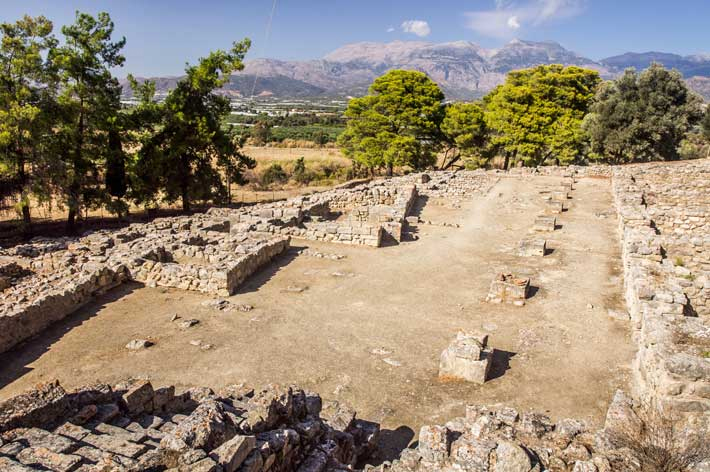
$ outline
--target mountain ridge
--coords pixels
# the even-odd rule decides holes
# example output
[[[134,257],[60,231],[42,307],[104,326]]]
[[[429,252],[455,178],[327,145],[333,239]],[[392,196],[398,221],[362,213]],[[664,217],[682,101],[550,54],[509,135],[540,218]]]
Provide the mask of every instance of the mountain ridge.
[[[233,74],[223,92],[233,96],[268,95],[278,97],[337,96],[351,96],[364,94],[374,79],[391,69],[409,69],[423,72],[440,85],[448,99],[472,99],[480,97],[504,81],[507,73],[513,70],[554,63],[573,65],[595,69],[606,79],[615,77],[629,67],[643,69],[654,61],[679,70],[692,88],[708,99],[710,98],[710,54],[682,55],[653,51],[641,53],[630,52],[596,61],[578,54],[553,41],[532,41],[516,39],[499,48],[488,49],[466,40],[441,43],[421,41],[394,41],[389,43],[367,42],[350,43],[338,48],[319,59],[296,61],[262,58],[246,61],[244,71]],[[174,85],[175,77],[158,79],[158,90],[164,92]]]

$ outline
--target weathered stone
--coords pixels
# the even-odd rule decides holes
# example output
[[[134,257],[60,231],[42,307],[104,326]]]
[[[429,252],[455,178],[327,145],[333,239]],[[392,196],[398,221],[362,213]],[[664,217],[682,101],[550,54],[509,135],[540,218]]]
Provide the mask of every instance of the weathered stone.
[[[530,284],[529,278],[518,278],[510,273],[501,273],[492,281],[486,301],[494,303],[508,302],[518,305],[523,305],[528,295]]]
[[[126,349],[134,351],[145,349],[153,345],[153,342],[143,339],[135,339],[126,344]]]
[[[532,466],[530,459],[526,451],[518,445],[509,441],[501,441],[496,448],[496,459],[495,472],[529,472]]]
[[[541,257],[546,255],[546,241],[543,239],[522,239],[519,244],[518,254],[521,256],[537,256]]]
[[[170,449],[183,450],[190,448],[198,448],[210,451],[218,447],[236,435],[236,427],[226,413],[224,405],[220,402],[213,400],[207,400],[202,403],[184,420],[177,425],[161,442],[161,447]]]
[[[448,458],[451,444],[448,431],[445,427],[435,426],[425,426],[421,428],[419,435],[419,444],[418,448],[423,461],[430,463],[439,463],[444,461]]]
[[[45,447],[29,447],[22,450],[16,457],[19,462],[29,466],[40,466],[56,472],[68,472],[74,470],[75,466],[81,462],[81,457],[76,455],[64,454],[55,452]]]
[[[460,379],[476,383],[482,384],[486,381],[490,367],[493,351],[486,349],[487,339],[487,335],[459,332],[456,338],[448,348],[443,351],[440,358],[439,371],[439,377],[443,379]]]
[[[139,380],[134,382],[122,396],[123,401],[129,414],[134,416],[144,412],[151,412],[153,408],[154,393],[152,385],[149,381],[143,380]]]
[[[212,451],[208,456],[223,468],[225,472],[233,472],[237,470],[256,446],[256,440],[254,436],[245,436],[237,435]]]

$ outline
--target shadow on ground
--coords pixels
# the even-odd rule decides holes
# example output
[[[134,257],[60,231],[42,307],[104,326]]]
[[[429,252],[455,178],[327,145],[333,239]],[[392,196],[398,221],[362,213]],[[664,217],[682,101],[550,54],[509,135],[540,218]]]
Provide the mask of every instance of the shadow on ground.
[[[0,389],[20,378],[33,370],[29,365],[51,349],[52,345],[61,340],[65,334],[97,315],[106,306],[126,296],[143,286],[141,284],[130,281],[98,297],[62,320],[56,322],[35,336],[21,343],[10,350],[0,355]]]

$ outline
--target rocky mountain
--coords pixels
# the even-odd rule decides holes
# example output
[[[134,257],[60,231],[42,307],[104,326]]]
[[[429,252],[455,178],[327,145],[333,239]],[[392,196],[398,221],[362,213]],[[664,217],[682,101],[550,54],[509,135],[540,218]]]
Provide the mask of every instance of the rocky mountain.
[[[389,70],[396,69],[419,70],[427,74],[440,85],[449,99],[470,99],[480,97],[502,82],[509,71],[544,64],[559,63],[597,69],[604,78],[611,78],[629,67],[644,68],[654,61],[676,68],[682,72],[692,87],[710,98],[710,56],[684,56],[662,53],[629,53],[597,61],[579,55],[552,41],[540,42],[514,40],[498,49],[486,49],[467,41],[436,43],[416,41],[395,41],[387,44],[368,42],[348,44],[318,60],[300,61],[289,61],[270,59],[247,60],[245,70],[235,74],[225,88],[226,94],[245,97],[264,95],[281,97],[348,96],[364,94],[372,80]],[[164,91],[174,84],[175,78],[159,78],[158,91]]]
[[[668,68],[674,68],[681,72],[686,78],[695,77],[710,77],[710,55],[700,55],[682,56],[674,54],[658,52],[648,52],[644,53],[628,53],[621,55],[607,58],[600,61],[600,62],[614,72],[623,72],[625,68],[633,67],[639,70],[646,68],[653,62],[657,62],[662,64]]]

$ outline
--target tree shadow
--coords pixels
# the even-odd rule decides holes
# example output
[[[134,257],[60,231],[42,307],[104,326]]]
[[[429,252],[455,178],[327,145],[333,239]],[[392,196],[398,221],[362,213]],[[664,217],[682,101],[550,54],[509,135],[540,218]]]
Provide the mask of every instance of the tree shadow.
[[[59,341],[69,332],[95,316],[108,305],[132,293],[144,285],[136,282],[127,282],[103,294],[98,296],[63,319],[55,322],[32,337],[22,342],[7,352],[0,354],[0,390],[31,371],[30,365],[51,349],[52,345]]]
[[[487,381],[488,380],[493,380],[503,376],[506,371],[510,369],[510,360],[518,353],[498,349],[494,349],[492,355],[491,364]]]

